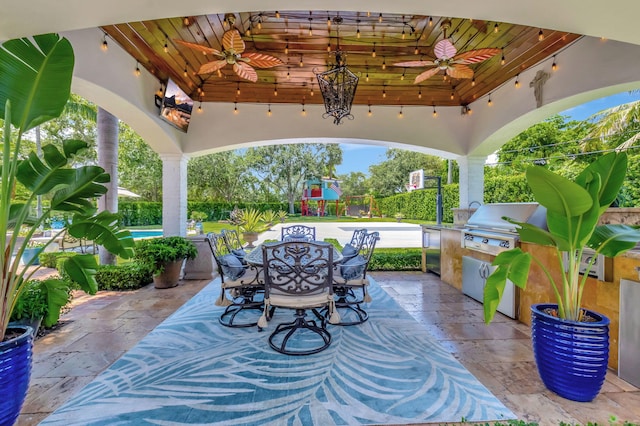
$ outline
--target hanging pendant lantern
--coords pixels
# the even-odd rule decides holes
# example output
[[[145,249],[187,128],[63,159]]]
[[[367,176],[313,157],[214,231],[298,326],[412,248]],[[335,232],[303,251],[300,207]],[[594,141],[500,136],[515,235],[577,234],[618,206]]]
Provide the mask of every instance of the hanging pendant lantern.
[[[339,25],[342,21],[342,17],[335,17],[333,21],[336,25],[338,29],[338,42],[335,54],[336,62],[330,70],[321,73],[317,73],[317,78],[320,90],[323,97],[325,108],[325,112],[323,118],[333,117],[336,125],[341,124],[342,119],[346,117],[352,120],[351,108],[355,95],[359,78],[347,68],[345,57],[340,50],[339,43]]]

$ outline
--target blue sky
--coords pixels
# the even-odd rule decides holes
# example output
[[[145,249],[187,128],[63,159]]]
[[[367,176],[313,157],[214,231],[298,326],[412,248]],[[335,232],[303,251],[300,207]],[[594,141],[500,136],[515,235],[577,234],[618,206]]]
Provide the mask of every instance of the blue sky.
[[[347,144],[341,144],[343,152],[343,161],[342,165],[336,167],[337,174],[346,174],[355,171],[360,171],[368,175],[368,169],[370,165],[380,163],[386,159],[385,153],[387,148],[378,146]],[[632,93],[625,92],[589,102],[562,112],[561,115],[566,115],[575,120],[583,120],[596,113],[611,107],[630,102],[640,100],[640,93]]]

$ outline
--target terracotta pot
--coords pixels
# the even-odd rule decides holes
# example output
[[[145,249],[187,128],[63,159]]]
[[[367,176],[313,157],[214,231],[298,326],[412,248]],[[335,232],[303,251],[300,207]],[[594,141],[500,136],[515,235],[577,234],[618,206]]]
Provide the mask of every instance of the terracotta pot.
[[[162,273],[154,275],[153,278],[155,288],[163,289],[175,287],[178,283],[184,259],[181,260],[170,262],[164,265],[164,269]]]

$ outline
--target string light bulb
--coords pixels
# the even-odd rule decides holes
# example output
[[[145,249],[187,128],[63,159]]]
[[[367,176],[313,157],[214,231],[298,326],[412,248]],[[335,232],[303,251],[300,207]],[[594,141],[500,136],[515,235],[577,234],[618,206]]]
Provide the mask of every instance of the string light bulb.
[[[104,51],[107,51],[108,49],[108,43],[106,37],[106,33],[103,38],[103,41],[101,45],[101,49]]]
[[[475,78],[476,77],[473,77],[471,82],[471,86],[474,87],[476,83]]]
[[[361,38],[361,33],[359,27],[359,22],[360,22],[358,19],[357,23],[356,38],[359,39]]]
[[[329,15],[327,15],[327,26],[330,30],[331,26],[331,19]]]
[[[403,117],[403,106],[401,106],[400,109],[398,116],[399,119],[402,119]]]
[[[418,99],[422,99],[422,93],[421,89],[419,89],[418,94]]]
[[[288,54],[289,52],[289,45],[288,40],[286,40],[286,44],[284,52],[286,53],[284,54]]]
[[[414,51],[414,55],[418,55],[419,53],[418,42],[416,42],[416,45]]]
[[[554,54],[553,59],[552,67],[552,71],[556,71],[558,67],[556,61],[556,57]]]
[[[383,18],[382,13],[379,13],[378,22],[381,23],[383,22]]]
[[[306,116],[305,104],[303,102],[302,105],[302,109],[301,114],[302,116]]]
[[[371,104],[369,104],[368,107],[368,116],[371,117],[372,115]]]
[[[538,35],[538,41],[543,41],[545,36],[544,35],[543,31],[544,30],[540,29]]]
[[[134,72],[136,77],[139,77],[141,75],[141,71],[139,67],[139,63],[137,61],[136,63],[136,67]]]
[[[386,60],[383,56],[382,69],[383,70],[387,69],[386,68]]]
[[[515,88],[520,88],[521,85],[519,81],[519,73],[516,77],[515,83],[514,84]]]
[[[374,57],[375,59],[376,55],[376,44],[374,41],[372,51],[372,57]]]
[[[276,11],[275,13],[275,17],[278,19],[280,19],[280,15],[279,11]]]
[[[433,118],[437,118],[438,114],[436,110],[435,104],[433,107]]]
[[[454,97],[455,95],[453,90],[450,94],[450,100],[454,100]]]
[[[499,26],[497,22],[496,22],[494,26],[494,33],[498,33],[499,31]]]
[[[367,82],[369,82],[369,74],[367,69],[365,80]]]
[[[406,38],[406,34],[404,28],[403,29],[401,35],[402,40],[405,40]]]
[[[272,112],[270,104],[269,103],[268,108],[267,116],[270,117],[272,116]]]
[[[237,89],[236,94],[239,95],[240,95],[241,92],[239,83],[237,83]]]
[[[237,106],[237,102],[234,102],[234,113],[235,115],[239,114],[239,112]]]
[[[313,98],[314,94],[314,89],[313,82],[310,89],[310,96],[312,96]]]
[[[502,49],[501,64],[501,65],[505,65],[506,59],[505,61],[504,49]]]
[[[329,41],[327,44],[327,52],[330,53],[331,51],[331,45]]]
[[[303,67],[304,65],[303,59],[303,55],[301,54],[299,63],[299,67]]]
[[[487,103],[487,104],[490,108],[493,104],[493,103],[491,99],[491,95],[490,93]]]
[[[185,67],[183,71],[183,76],[186,77],[188,76],[188,70],[186,64]]]
[[[383,86],[382,97],[385,98],[386,98],[386,90],[385,86]]]
[[[202,102],[200,101],[198,108],[198,113],[202,113],[203,109],[202,108]]]
[[[288,81],[290,78],[290,68],[288,67],[286,77]]]
[[[431,27],[433,26],[433,18],[431,17],[429,17],[428,26]]]
[[[163,49],[164,53],[168,53],[168,43],[166,40],[165,43],[163,47]]]
[[[402,82],[405,78],[406,69],[403,69],[403,72],[400,78],[400,79]]]
[[[274,83],[274,97],[277,97],[278,95],[277,85],[278,84]]]

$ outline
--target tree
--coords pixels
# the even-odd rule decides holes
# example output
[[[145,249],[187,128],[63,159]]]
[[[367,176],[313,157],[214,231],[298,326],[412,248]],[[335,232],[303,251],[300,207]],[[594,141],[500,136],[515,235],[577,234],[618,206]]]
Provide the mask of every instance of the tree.
[[[364,173],[360,172],[351,172],[348,174],[339,176],[340,187],[344,195],[354,196],[363,195],[369,193],[369,181]]]
[[[574,121],[566,121],[566,117],[555,115],[527,129],[503,145],[497,154],[500,164],[491,170],[498,175],[511,175],[524,173],[525,169],[532,164],[545,165],[551,170],[555,170],[567,176],[572,171],[577,172],[576,167],[568,166],[568,162],[581,156],[580,144],[587,134],[587,128],[582,123]],[[582,159],[578,162],[582,164]]]
[[[230,203],[246,198],[250,182],[254,180],[253,176],[248,172],[245,159],[235,151],[230,150],[198,157],[191,159],[188,164],[189,199],[194,201],[217,200],[223,200]]]
[[[289,204],[289,212],[294,213],[294,203],[301,195],[303,182],[307,179],[313,177],[321,177],[327,169],[327,165],[339,165],[342,161],[342,150],[337,144],[294,144],[290,145],[274,145],[247,149],[246,156],[249,166],[263,182],[268,182],[273,189],[283,194]]]
[[[373,193],[378,197],[384,197],[407,191],[405,185],[409,182],[409,176],[410,172],[422,169],[425,176],[438,176],[446,178],[446,161],[439,157],[429,155],[406,150],[392,148],[386,151],[387,160],[378,165],[372,165],[369,169],[371,173],[370,184]]]
[[[140,195],[143,199],[151,201],[162,201],[162,161],[159,156],[131,127],[120,121],[119,128],[119,146],[118,159],[119,181],[120,185]]]
[[[626,149],[633,145],[640,137],[640,101],[635,101],[604,110],[593,115],[588,120],[593,123],[593,127],[589,133],[589,137],[598,138],[609,147],[615,142],[616,149]],[[609,139],[609,143],[604,142]]]

